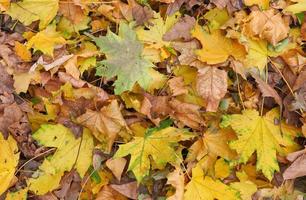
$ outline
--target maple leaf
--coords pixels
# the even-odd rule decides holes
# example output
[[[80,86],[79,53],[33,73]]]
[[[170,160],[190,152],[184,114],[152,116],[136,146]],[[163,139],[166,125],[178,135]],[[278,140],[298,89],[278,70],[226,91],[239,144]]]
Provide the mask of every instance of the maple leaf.
[[[151,80],[149,69],[155,66],[151,62],[143,58],[142,55],[143,46],[142,45],[137,38],[135,33],[128,25],[124,23],[120,23],[119,28],[119,36],[109,31],[106,36],[97,38],[91,36],[97,45],[103,53],[105,53],[107,59],[100,62],[100,65],[104,65],[97,68],[97,75],[104,76],[108,78],[112,78],[117,75],[117,79],[114,84],[115,86],[115,93],[120,94],[125,91],[131,90],[136,82],[140,84],[143,88],[147,89],[148,85]]]
[[[94,146],[93,139],[88,129],[84,129],[83,132],[82,138],[76,139],[69,129],[59,124],[55,125],[47,124],[43,124],[33,135],[33,137],[39,144],[44,146],[49,147],[57,148],[56,152],[42,163],[39,168],[35,173],[38,178],[30,178],[27,182],[29,189],[36,194],[41,195],[53,190],[58,187],[62,176],[63,176],[65,171],[70,171],[74,167],[75,167],[80,176],[83,177],[88,169],[92,161],[91,159],[92,153]]]
[[[196,166],[196,167],[192,169],[192,178],[185,188],[186,190],[185,194],[184,195],[184,200],[212,200],[216,199],[221,200],[235,200],[240,199],[239,193],[235,190],[224,184],[220,181],[218,180],[214,180],[210,177],[208,176],[204,176],[204,173],[202,169],[198,166]]]
[[[238,162],[246,163],[253,153],[256,151],[257,157],[257,164],[256,166],[257,170],[262,170],[263,174],[270,180],[272,179],[275,171],[279,171],[278,163],[276,157],[276,153],[278,152],[282,153],[283,151],[280,146],[289,146],[294,144],[288,135],[292,134],[286,129],[281,129],[280,125],[275,124],[275,119],[278,119],[279,115],[275,110],[272,110],[262,117],[259,115],[258,111],[254,110],[245,110],[240,114],[236,114],[228,116],[225,116],[221,124],[224,127],[230,125],[237,134],[238,135],[238,139],[230,143],[230,147],[236,150],[240,157]]]
[[[12,3],[8,11],[7,12],[11,17],[18,20],[27,26],[31,24],[31,23],[35,21],[40,20],[39,27],[41,30],[45,28],[53,19],[56,15],[59,7],[58,4],[58,0],[23,0],[22,2]]]
[[[66,41],[65,40],[57,31],[56,33],[56,27],[53,23],[52,25],[50,25],[44,30],[40,32],[39,32],[30,39],[26,45],[28,49],[33,48],[35,51],[38,50],[42,51],[45,54],[49,55],[53,57],[53,52],[55,45],[65,44]]]
[[[207,101],[207,105],[206,110],[211,112],[215,112],[218,108],[220,100],[224,97],[227,91],[227,73],[223,70],[221,70],[215,67],[206,67],[199,70],[196,83],[196,87],[198,94],[204,98]]]
[[[177,20],[178,15],[176,15],[168,16],[164,22],[163,18],[160,15],[160,13],[155,13],[154,18],[150,21],[151,25],[147,26],[147,30],[145,27],[139,27],[136,31],[137,36],[140,41],[146,45],[145,47],[150,48],[157,49],[160,53],[161,54],[165,53],[163,48],[168,46],[171,44],[167,41],[164,41],[163,38],[164,34],[174,25]],[[160,60],[163,60],[163,55],[161,55],[162,59]],[[165,55],[164,58],[165,58],[169,56]]]
[[[202,44],[202,48],[198,50],[195,50],[195,52],[198,56],[199,60],[200,60],[209,64],[214,64],[221,63],[227,60],[227,59],[230,55],[239,60],[243,60],[245,56],[246,52],[244,47],[236,41],[225,37],[219,29],[211,31],[211,33],[208,32],[204,30],[198,23],[192,31],[192,36],[199,40]]]
[[[15,140],[14,140],[10,135],[6,141],[3,137],[3,135],[0,131],[0,181],[1,179],[0,188],[0,195],[4,193],[10,186],[11,182],[12,181],[14,177],[15,169],[16,168],[19,161],[19,156],[17,144]]]
[[[107,144],[107,149],[110,150],[118,134],[124,136],[128,134],[129,130],[125,121],[122,115],[118,104],[116,100],[114,100],[110,102],[110,104],[101,108],[100,112],[88,110],[82,115],[77,118],[78,123],[82,124],[91,130],[93,134],[98,140]]]
[[[126,156],[130,154],[131,157],[128,170],[132,170],[138,182],[141,182],[143,178],[149,174],[151,161],[150,160],[150,156],[158,168],[162,168],[168,163],[173,165],[177,164],[180,156],[176,154],[174,147],[178,146],[178,141],[188,140],[194,136],[183,130],[171,127],[164,128],[166,122],[164,121],[159,127],[147,130],[144,137],[136,137],[130,142],[119,146],[118,150],[114,156],[115,158],[122,157]]]

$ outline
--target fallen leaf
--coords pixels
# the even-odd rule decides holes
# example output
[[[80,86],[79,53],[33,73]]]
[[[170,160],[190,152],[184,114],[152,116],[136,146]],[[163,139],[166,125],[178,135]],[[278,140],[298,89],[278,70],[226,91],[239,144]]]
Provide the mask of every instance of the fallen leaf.
[[[39,58],[36,63],[33,64],[30,69],[29,72],[34,72],[39,65],[43,66],[46,72],[47,71],[48,71],[56,67],[61,65],[71,58],[72,57],[74,56],[72,55],[65,55],[57,59],[50,63],[47,63],[44,61],[42,56],[40,57]]]
[[[172,186],[176,189],[175,194],[167,198],[167,200],[183,200],[184,198],[184,183],[185,181],[184,174],[181,169],[177,168],[175,170],[167,175],[167,184],[173,185]]]
[[[250,15],[245,19],[245,23],[243,27],[243,33],[251,37],[265,39],[273,45],[275,46],[276,44],[287,37],[289,32],[289,26],[283,19],[280,13],[275,13],[274,9],[269,9],[271,10],[263,11],[252,11]]]
[[[188,89],[186,88],[184,84],[184,80],[183,77],[175,77],[171,79],[168,82],[169,87],[172,94],[172,96],[178,96],[183,94],[187,94],[188,93]]]
[[[31,24],[31,23],[35,21],[40,20],[39,26],[40,30],[44,29],[53,19],[56,15],[58,10],[58,0],[23,0],[22,2],[12,3],[11,4],[9,9],[7,12],[11,17],[18,20],[27,26]]]
[[[114,158],[124,157],[130,154],[131,158],[128,170],[133,172],[136,178],[137,182],[141,182],[143,178],[149,174],[151,166],[151,162],[149,156],[151,156],[155,163],[158,168],[164,167],[167,163],[171,163],[173,166],[178,160],[178,156],[173,147],[176,146],[178,141],[186,140],[193,137],[192,135],[185,131],[173,127],[163,128],[148,129],[146,132],[144,137],[136,137],[130,142],[119,146],[119,150],[115,153]]]
[[[194,18],[187,15],[178,20],[178,22],[176,23],[164,34],[162,39],[166,41],[171,41],[181,39],[187,40],[187,41],[191,39],[191,34],[190,32],[194,26],[196,21],[195,20]]]
[[[303,0],[292,0],[291,1],[296,3],[294,4],[292,4],[286,7],[284,10],[288,12],[292,12],[294,14],[300,13],[306,10],[306,2]]]
[[[31,53],[26,47],[26,46],[17,41],[16,40],[14,48],[16,53],[22,60],[27,62],[31,61]]]
[[[111,158],[106,161],[106,165],[112,172],[119,181],[121,180],[121,176],[125,167],[127,161],[125,160],[127,159],[121,158],[117,158],[115,159]]]
[[[257,157],[258,158],[256,166],[257,170],[262,170],[263,174],[270,180],[272,180],[275,171],[279,171],[279,167],[276,158],[276,152],[283,152],[279,145],[289,146],[294,142],[289,138],[285,136],[289,133],[283,129],[281,130],[280,126],[275,124],[275,118],[279,118],[279,114],[272,110],[262,117],[258,115],[260,114],[255,110],[245,110],[240,114],[236,114],[228,116],[225,116],[222,122],[223,126],[228,126],[229,124],[238,135],[238,140],[233,141],[230,143],[230,147],[237,151],[239,155],[239,163],[246,163],[254,152],[256,151]]]
[[[184,195],[184,199],[187,200],[200,200],[204,199],[211,200],[217,199],[222,200],[234,200],[239,199],[239,193],[233,189],[219,181],[220,180],[214,180],[210,177],[208,176],[204,176],[204,174],[202,170],[199,166],[196,166],[196,167],[192,169],[192,177],[191,181],[187,184],[186,188],[186,191]]]
[[[132,182],[124,184],[118,185],[112,184],[109,186],[121,194],[131,199],[137,199],[138,194],[137,189],[137,182],[133,181],[135,182]]]
[[[6,196],[5,200],[27,200],[27,196],[28,190],[27,188],[23,189],[22,189],[15,192],[9,192]]]
[[[263,96],[266,97],[272,97],[275,101],[275,102],[281,106],[282,106],[282,100],[281,98],[273,87],[272,87],[267,83],[260,78],[259,76],[254,73],[251,73],[257,83],[259,88],[262,93]]]
[[[197,105],[186,103],[180,101],[176,99],[173,99],[169,101],[169,105],[172,109],[172,111],[170,114],[171,117],[180,121],[183,125],[182,127],[185,125],[194,129],[200,130],[204,125],[205,124],[203,119],[199,111],[200,109],[201,108]]]
[[[96,200],[103,200],[107,199],[108,200],[127,200],[127,198],[126,198],[118,192],[111,187],[107,185],[106,186],[105,185],[97,195]]]
[[[57,151],[49,158],[44,160],[42,164],[36,172],[36,177],[30,178],[27,182],[29,189],[36,194],[41,195],[53,190],[58,187],[62,176],[63,176],[65,171],[69,171],[75,167],[80,176],[80,177],[84,177],[85,174],[92,162],[91,157],[93,149],[93,139],[88,129],[84,129],[83,133],[82,138],[75,139],[74,135],[70,131],[69,129],[59,124],[55,125],[47,124],[43,124],[40,129],[33,134],[33,138],[38,141],[39,144],[49,147],[57,148]]]
[[[110,151],[113,144],[118,135],[124,136],[129,130],[125,121],[122,115],[117,101],[113,100],[106,107],[102,107],[100,111],[93,111],[88,109],[85,114],[82,115],[77,118],[78,123],[83,125],[90,129],[95,137],[100,141],[106,144],[107,149]]]
[[[15,169],[17,167],[19,160],[19,156],[17,144],[15,140],[10,136],[9,136],[7,140],[4,139],[2,134],[0,131],[0,177],[1,181],[0,188],[0,195],[4,193],[10,186],[11,182],[14,177]]]
[[[28,41],[27,45],[26,45],[28,49],[32,48],[36,51],[39,50],[46,54],[50,56],[53,56],[53,52],[55,45],[65,44],[66,42],[64,38],[57,32],[56,31],[56,26],[54,25],[49,25],[46,29],[36,34]],[[37,0],[35,1],[39,1],[41,0]]]
[[[169,46],[171,44],[167,41],[164,41],[163,38],[164,34],[174,25],[177,20],[178,15],[168,16],[165,21],[163,19],[160,14],[161,13],[156,13],[151,21],[149,21],[149,25],[146,27],[140,27],[136,29],[136,33],[139,40],[146,45],[145,50],[150,48],[158,50],[160,56],[162,60],[168,57],[169,57],[170,54],[165,52],[164,48]]]
[[[72,0],[64,0],[59,2],[59,13],[60,13],[75,24],[77,24],[81,22],[85,17],[85,16],[82,9],[80,5],[74,4],[76,3]]]
[[[125,91],[132,90],[133,86],[137,81],[143,88],[147,88],[149,83],[151,79],[148,75],[148,70],[154,66],[152,63],[145,59],[141,55],[143,49],[142,45],[138,40],[135,33],[127,24],[121,23],[119,27],[119,37],[110,31],[109,30],[107,36],[102,37],[98,38],[93,38],[96,43],[99,47],[101,51],[105,53],[107,58],[106,60],[100,62],[100,64],[106,66],[104,67],[100,66],[97,70],[97,75],[104,76],[108,78],[112,78],[117,75],[117,79],[114,84],[115,86],[115,93],[120,94]],[[133,73],[137,71],[137,74]],[[127,81],[127,77],[130,79]]]
[[[269,8],[269,5],[270,1],[268,0],[244,0],[244,4],[247,6],[258,5],[260,8],[265,10]]]
[[[140,6],[139,4],[135,4],[135,5],[132,9],[132,13],[133,17],[135,20],[137,25],[142,25],[144,24],[154,16],[154,14],[153,12],[149,7],[145,6]]]
[[[218,108],[220,100],[224,97],[227,91],[227,76],[226,72],[215,67],[206,67],[204,68],[199,70],[197,78],[196,87],[198,94],[204,98],[207,102],[207,105],[206,110],[210,112],[215,112]]]
[[[298,178],[306,175],[306,171],[304,167],[301,167],[306,165],[306,153],[305,149],[299,151],[291,153],[292,154],[287,155],[287,159],[293,163],[284,171],[283,176],[285,180]]]
[[[227,57],[232,56],[235,58],[239,60],[243,60],[245,56],[246,52],[244,47],[236,41],[225,37],[219,29],[210,32],[209,34],[207,31],[203,30],[203,28],[198,25],[196,25],[194,29],[192,31],[192,36],[196,38],[201,42],[202,46],[202,48],[198,50],[194,50],[200,60],[209,64],[215,64],[224,62],[229,58]]]

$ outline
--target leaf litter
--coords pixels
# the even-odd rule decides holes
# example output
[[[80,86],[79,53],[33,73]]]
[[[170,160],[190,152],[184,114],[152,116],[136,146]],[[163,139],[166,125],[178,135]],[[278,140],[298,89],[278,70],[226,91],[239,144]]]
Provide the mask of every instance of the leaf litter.
[[[95,199],[126,200],[130,199],[147,200],[239,200],[288,199],[299,200],[306,196],[306,155],[305,151],[306,137],[306,55],[305,51],[306,31],[306,2],[302,0],[238,0],[213,0],[209,1],[189,0],[115,0],[111,1],[55,0],[2,0],[0,7],[0,199],[13,200],[39,199],[44,200],[85,200]]]

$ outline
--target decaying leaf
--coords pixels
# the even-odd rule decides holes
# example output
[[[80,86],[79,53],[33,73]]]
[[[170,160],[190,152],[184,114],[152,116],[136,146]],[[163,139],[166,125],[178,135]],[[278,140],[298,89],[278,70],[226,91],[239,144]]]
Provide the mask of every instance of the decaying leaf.
[[[275,46],[276,44],[287,37],[289,32],[289,27],[283,19],[280,13],[275,13],[274,9],[269,9],[271,10],[263,11],[252,11],[250,15],[245,20],[245,24],[243,28],[243,33],[251,37],[258,37],[262,39],[265,39],[273,45]]]
[[[173,172],[169,173],[167,177],[167,184],[171,184],[175,189],[175,194],[167,198],[167,200],[183,200],[184,198],[184,185],[185,180],[183,172],[178,168],[176,168]]]
[[[206,110],[208,111],[215,112],[217,109],[219,105],[220,100],[224,97],[227,91],[227,76],[226,72],[215,67],[206,67],[204,68],[199,70],[197,78],[196,88],[199,95],[203,97],[207,102],[207,105]]]
[[[106,149],[110,150],[114,142],[118,135],[125,136],[129,130],[124,119],[123,118],[118,104],[116,100],[112,100],[110,104],[104,107],[99,111],[88,110],[82,115],[77,118],[78,123],[83,125],[90,129],[95,137],[100,141],[106,144]]]

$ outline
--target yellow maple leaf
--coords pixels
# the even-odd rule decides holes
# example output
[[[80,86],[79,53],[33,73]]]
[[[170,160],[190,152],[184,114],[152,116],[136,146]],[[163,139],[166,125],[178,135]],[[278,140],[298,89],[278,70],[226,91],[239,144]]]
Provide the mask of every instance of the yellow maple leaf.
[[[236,41],[229,38],[226,38],[219,29],[211,31],[211,33],[209,33],[197,24],[193,30],[192,31],[192,36],[196,38],[200,41],[202,45],[201,49],[195,51],[199,59],[200,60],[209,64],[215,64],[224,62],[229,58],[227,57],[232,56],[235,58],[239,60],[243,60],[245,56],[246,52],[244,46],[240,44]]]
[[[180,161],[179,156],[175,151],[174,147],[178,146],[179,141],[187,140],[195,136],[186,131],[173,127],[169,127],[161,129],[164,125],[160,125],[160,127],[149,129],[145,133],[144,137],[136,137],[130,142],[119,146],[119,150],[115,153],[114,158],[122,157],[126,156],[130,154],[131,157],[128,170],[133,171],[137,181],[141,182],[144,177],[148,175],[151,167],[151,161],[150,156],[154,161],[156,168],[160,169],[164,168],[167,163],[169,163],[173,165],[177,165]]]
[[[19,156],[17,144],[15,140],[10,136],[9,136],[7,140],[4,139],[2,134],[0,131],[0,181],[1,179],[0,186],[0,195],[6,191],[9,187],[11,182],[14,177],[15,169],[17,165],[19,160]]]
[[[246,163],[253,153],[256,151],[257,157],[257,164],[256,166],[257,170],[261,170],[266,177],[270,180],[272,179],[275,171],[279,171],[279,168],[276,156],[277,152],[285,154],[281,147],[281,146],[291,146],[295,144],[288,135],[291,135],[285,129],[281,129],[280,125],[275,124],[275,119],[279,119],[279,113],[277,116],[275,111],[273,110],[269,112],[264,116],[259,116],[258,111],[254,110],[245,110],[240,114],[235,114],[228,116],[224,116],[221,126],[226,126],[230,125],[237,134],[238,135],[238,139],[231,142],[230,147],[236,150],[240,157],[238,162]]]
[[[31,61],[31,53],[26,47],[26,46],[17,41],[15,41],[15,44],[14,49],[16,53],[23,61],[27,62]]]
[[[27,26],[31,24],[31,23],[35,21],[40,20],[39,26],[40,30],[44,29],[53,19],[56,15],[59,7],[58,2],[60,0],[24,0],[21,2],[12,3],[7,13],[8,14],[13,18],[18,20]]]
[[[94,146],[93,139],[88,129],[84,129],[83,132],[82,139],[80,138],[76,139],[69,129],[59,124],[55,125],[47,124],[43,124],[40,129],[33,134],[33,138],[41,145],[48,147],[52,147],[57,148],[57,151],[51,156],[46,159],[35,173],[37,176],[37,178],[30,178],[27,182],[29,189],[38,195],[42,195],[48,192],[53,190],[58,187],[62,176],[64,175],[64,172],[69,171],[74,167],[75,167],[80,176],[83,177],[91,164],[92,160],[91,159],[92,153]]]
[[[166,41],[163,40],[163,36],[175,23],[178,19],[178,14],[175,14],[171,16],[168,16],[164,22],[163,18],[160,15],[160,13],[155,13],[154,17],[151,21],[150,19],[150,25],[146,28],[148,28],[148,30],[143,27],[139,27],[136,31],[137,36],[140,41],[145,44],[144,52],[148,52],[144,54],[148,54],[150,55],[152,51],[154,52],[154,50],[150,50],[151,49],[155,49],[159,51],[160,60],[167,58],[170,54],[166,52],[165,46],[166,47],[170,46],[170,42]]]
[[[192,178],[185,188],[186,190],[185,194],[184,195],[184,200],[212,200],[216,199],[221,200],[235,200],[240,199],[239,193],[235,190],[224,184],[220,181],[218,180],[214,180],[210,177],[208,176],[204,176],[204,172],[202,170],[199,166],[196,166],[196,167],[192,169]]]
[[[52,25],[50,25],[44,30],[40,32],[39,32],[30,39],[26,45],[28,49],[33,48],[35,51],[38,50],[42,51],[45,55],[46,54],[50,56],[53,56],[53,52],[55,45],[65,44],[66,41],[65,40],[60,34],[61,33],[56,32],[56,27],[53,23]]]

